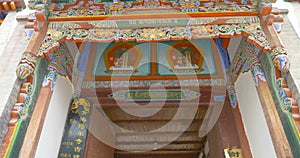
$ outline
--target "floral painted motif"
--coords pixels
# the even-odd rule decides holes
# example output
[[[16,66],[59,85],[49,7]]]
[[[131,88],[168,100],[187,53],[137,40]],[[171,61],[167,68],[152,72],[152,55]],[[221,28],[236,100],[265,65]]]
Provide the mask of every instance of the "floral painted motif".
[[[227,84],[227,89],[229,96],[229,98],[233,107],[236,107],[237,103],[236,90],[235,92],[234,84],[236,80],[237,80],[241,73],[247,72],[251,70],[252,75],[255,85],[258,85],[258,81],[260,80],[262,81],[266,81],[266,78],[264,73],[260,64],[259,56],[262,52],[260,48],[253,44],[249,42],[247,38],[242,39],[242,40],[238,49],[235,57],[229,69],[227,69],[227,76],[226,74],[227,80],[226,78]]]
[[[55,50],[50,54],[49,53],[48,57],[50,60],[50,62],[48,66],[48,70],[56,73],[63,76],[72,76],[73,70],[73,66],[74,62],[73,58],[68,49],[65,43],[61,43],[63,44],[60,44],[59,48]]]
[[[60,44],[59,48],[53,51],[52,53],[48,54],[47,58],[50,60],[49,64],[47,68],[49,71],[47,75],[45,75],[43,82],[43,86],[46,86],[50,84],[50,87],[52,91],[54,89],[57,76],[57,75],[66,76],[70,78],[72,77],[73,72],[73,68],[74,62],[73,58],[68,49],[65,43],[61,43],[63,44]]]

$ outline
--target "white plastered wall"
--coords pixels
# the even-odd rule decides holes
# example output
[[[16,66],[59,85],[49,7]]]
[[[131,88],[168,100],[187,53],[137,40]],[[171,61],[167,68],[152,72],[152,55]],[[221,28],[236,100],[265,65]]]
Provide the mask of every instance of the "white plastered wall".
[[[240,75],[235,85],[237,96],[238,101],[241,114],[247,138],[248,138],[251,151],[254,158],[276,158],[276,155],[270,134],[262,108],[261,102],[260,102],[258,94],[250,72],[248,72]]]
[[[37,158],[54,158],[58,156],[58,154],[64,130],[64,128],[68,112],[68,108],[71,100],[72,94],[72,88],[71,84],[68,79],[64,77],[58,76],[57,78],[55,87],[51,99],[43,127],[35,156]]]

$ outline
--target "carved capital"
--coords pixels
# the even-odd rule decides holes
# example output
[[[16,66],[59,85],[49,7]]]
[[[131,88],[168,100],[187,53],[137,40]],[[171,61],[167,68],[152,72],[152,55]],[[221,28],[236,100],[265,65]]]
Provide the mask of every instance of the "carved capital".
[[[33,55],[28,53],[25,53],[23,54],[16,71],[18,78],[23,80],[24,79],[25,79],[33,73],[35,69],[37,61],[37,57]]]
[[[278,47],[274,49],[272,49],[271,54],[272,59],[273,63],[278,70],[282,72],[288,72],[290,67],[290,63],[287,53],[286,49],[282,47]]]

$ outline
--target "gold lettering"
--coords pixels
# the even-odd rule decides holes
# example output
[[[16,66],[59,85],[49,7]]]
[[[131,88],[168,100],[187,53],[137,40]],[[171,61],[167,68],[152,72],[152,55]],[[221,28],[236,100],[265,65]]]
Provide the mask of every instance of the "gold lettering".
[[[73,135],[73,131],[71,130],[69,130],[68,133],[69,136],[72,136]]]
[[[83,137],[84,136],[84,132],[80,131],[77,133],[77,136],[82,136]]]
[[[85,125],[83,124],[78,124],[78,128],[81,129],[85,129]]]
[[[82,148],[77,146],[77,147],[72,148],[74,149],[74,152],[79,152],[83,149]]]
[[[77,139],[74,141],[78,144],[80,144],[84,141],[81,139]]]
[[[74,114],[78,114],[78,109],[74,110],[70,111]]]
[[[88,120],[84,117],[81,117],[80,120],[84,123]]]
[[[65,153],[61,153],[60,156],[62,158],[67,158],[67,154]]]
[[[83,116],[87,115],[88,112],[86,111],[81,111],[81,115]]]
[[[72,119],[70,119],[69,122],[71,124],[76,124],[76,120]]]
[[[76,154],[77,155],[73,155],[73,158],[80,158],[80,155]]]

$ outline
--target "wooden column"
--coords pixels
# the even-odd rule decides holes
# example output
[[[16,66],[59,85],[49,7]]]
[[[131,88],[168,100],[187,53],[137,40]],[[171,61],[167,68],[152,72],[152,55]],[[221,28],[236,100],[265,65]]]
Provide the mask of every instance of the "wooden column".
[[[257,90],[261,103],[264,114],[271,137],[277,157],[280,158],[293,158],[292,153],[285,134],[278,114],[270,91],[267,82],[262,81],[258,79],[258,83]]]
[[[247,136],[246,136],[244,127],[240,111],[239,106],[235,107],[237,108],[231,108],[235,122],[235,125],[237,130],[237,134],[239,138],[240,142],[240,147],[242,150],[243,158],[251,158],[253,157],[251,151],[249,144],[249,142]]]
[[[53,92],[51,91],[50,84],[49,85],[41,88],[38,99],[37,101],[29,124],[27,130],[22,147],[20,153],[19,158],[32,158],[36,155],[35,154],[40,137],[44,123],[44,122],[49,105],[51,98]]]
[[[220,158],[224,157],[224,149],[238,148],[242,149],[243,157],[246,158],[252,158],[252,156],[247,138],[245,134],[240,115],[238,115],[238,111],[233,109],[229,103],[230,102],[225,102],[223,109],[219,118],[216,124],[208,135],[208,140],[210,153],[209,156],[212,157]]]

